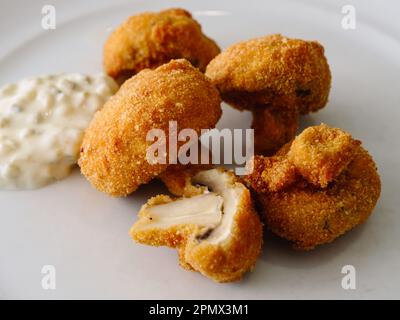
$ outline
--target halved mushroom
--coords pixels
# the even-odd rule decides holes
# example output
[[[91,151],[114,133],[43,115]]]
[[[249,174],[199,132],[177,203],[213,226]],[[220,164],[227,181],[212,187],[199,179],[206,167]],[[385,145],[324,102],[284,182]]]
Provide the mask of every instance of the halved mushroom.
[[[140,243],[156,246],[164,245],[178,249],[181,267],[198,271],[217,282],[227,282],[241,279],[244,273],[252,269],[261,251],[262,243],[262,225],[253,205],[249,191],[237,178],[232,172],[221,169],[212,169],[198,172],[192,179],[193,185],[201,185],[206,187],[203,193],[189,197],[174,199],[164,195],[160,195],[150,199],[141,209],[139,213],[139,219],[132,227],[130,232],[133,239]]]

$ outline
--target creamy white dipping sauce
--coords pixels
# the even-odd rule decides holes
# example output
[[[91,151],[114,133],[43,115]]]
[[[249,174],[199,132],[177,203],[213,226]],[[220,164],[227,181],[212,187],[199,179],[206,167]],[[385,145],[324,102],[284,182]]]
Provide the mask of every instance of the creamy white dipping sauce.
[[[6,85],[0,88],[0,189],[31,189],[41,187],[67,176],[77,161],[84,131],[96,111],[100,109],[109,97],[115,93],[118,87],[114,80],[107,76],[102,74],[91,76],[79,74],[61,74],[25,79],[15,84]]]

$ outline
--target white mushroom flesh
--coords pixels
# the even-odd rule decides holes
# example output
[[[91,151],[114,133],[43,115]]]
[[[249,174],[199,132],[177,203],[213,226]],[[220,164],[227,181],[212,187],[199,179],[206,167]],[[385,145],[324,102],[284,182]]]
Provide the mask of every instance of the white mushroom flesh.
[[[168,228],[175,225],[190,224],[195,224],[204,227],[214,228],[221,222],[223,201],[222,197],[213,192],[209,192],[189,198],[184,198],[168,203],[151,206],[145,209],[146,211],[146,219],[147,223],[143,224],[141,228]]]
[[[221,172],[215,169],[205,171],[201,171],[192,179],[193,183],[205,185],[212,191],[222,196],[224,205],[223,210],[223,214],[221,222],[218,225],[210,234],[207,238],[207,241],[211,243],[221,243],[229,237],[231,231],[235,213],[236,214],[240,199],[243,195],[244,186],[239,184],[235,185],[232,181],[232,176],[226,172]]]
[[[173,226],[193,224],[201,227],[197,236],[199,241],[205,241],[215,244],[220,244],[229,237],[234,219],[236,213],[245,188],[242,184],[235,184],[234,179],[230,173],[215,169],[198,172],[192,179],[192,184],[202,185],[208,187],[205,193],[191,197],[179,199],[171,202],[149,206],[145,206],[141,211],[142,221],[139,228],[143,230],[153,228],[167,229]]]

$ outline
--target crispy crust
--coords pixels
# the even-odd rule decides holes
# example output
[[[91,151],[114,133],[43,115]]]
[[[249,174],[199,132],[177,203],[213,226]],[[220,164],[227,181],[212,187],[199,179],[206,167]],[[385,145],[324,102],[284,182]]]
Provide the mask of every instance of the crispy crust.
[[[331,74],[322,45],[315,41],[308,41],[287,38],[279,34],[275,34],[238,43],[231,46],[214,58],[207,67],[206,74],[218,88],[224,101],[239,109],[247,109],[264,108],[269,105],[297,109],[302,114],[316,111],[327,104],[331,81]]]
[[[167,164],[150,164],[146,158],[147,147],[153,143],[146,141],[146,135],[150,129],[162,129],[168,137],[169,130],[168,126],[170,120],[177,121],[178,130],[185,128],[192,128],[199,134],[201,129],[214,127],[221,115],[220,98],[218,92],[206,78],[186,60],[174,60],[154,70],[144,70],[124,83],[120,89],[95,116],[85,132],[81,148],[79,163],[81,171],[94,187],[99,190],[114,196],[124,196],[136,190],[138,186],[149,181],[167,168]]]
[[[252,127],[254,130],[254,147],[257,154],[271,155],[279,149],[280,147],[294,138],[299,124],[299,115],[297,110],[278,108],[280,109],[272,108],[260,109],[262,108],[253,110],[253,118]]]
[[[297,177],[296,168],[286,157],[277,155],[272,157],[266,157],[255,155],[252,160],[253,173],[244,177],[244,180],[250,184],[258,192],[275,192],[283,189],[294,183]]]
[[[352,139],[351,135],[337,128],[330,128],[323,123],[322,125],[308,128],[303,131],[293,142],[288,153],[288,158],[294,165],[302,176],[309,182],[321,187],[325,187],[345,169],[354,156],[354,154],[361,143],[360,141]]]
[[[174,165],[170,165],[167,170],[161,173],[158,177],[166,186],[169,192],[176,196],[180,196],[191,197],[200,194],[204,192],[205,188],[201,186],[197,186],[192,184],[191,179],[195,174],[202,170],[211,169],[214,165],[206,164],[189,164],[187,165],[178,164]]]
[[[203,34],[199,23],[193,19],[191,15],[188,11],[181,9],[168,9],[157,13],[147,12],[130,17],[111,34],[104,45],[104,68],[107,73],[114,78],[118,78],[122,76],[131,76],[146,68],[154,68],[168,62],[172,59],[184,58],[191,62],[194,66],[199,68],[203,73],[210,60],[218,54],[220,50],[216,43]]]
[[[163,230],[153,228],[144,230],[140,229],[142,222],[140,219],[132,226],[130,233],[133,239],[140,243],[158,246],[163,245],[177,248],[179,255],[180,265],[186,269],[199,271],[199,272],[217,282],[227,282],[240,280],[245,272],[252,270],[261,251],[262,245],[262,225],[253,205],[249,190],[237,180],[233,173],[229,172],[231,176],[231,187],[238,187],[242,189],[242,195],[238,204],[236,213],[234,217],[231,232],[228,238],[221,243],[211,243],[206,240],[199,241],[196,235],[202,234],[205,230],[200,230],[198,226],[190,224],[174,226]],[[159,203],[166,203],[174,200],[169,197],[161,195],[151,199],[143,208]],[[140,213],[139,217],[144,217]]]
[[[308,182],[295,165],[285,155],[291,152],[290,144],[284,147],[278,156],[270,158],[256,157],[253,173],[245,179],[255,192],[261,208],[266,218],[267,226],[276,234],[293,242],[295,247],[302,250],[309,250],[320,244],[331,242],[339,236],[365,221],[373,211],[380,194],[381,186],[375,163],[369,154],[357,143],[354,147],[351,159],[341,171],[336,171],[336,174],[327,186],[314,185]],[[320,126],[316,129],[327,130],[337,134],[336,129],[325,126]],[[300,135],[297,139],[307,143],[305,138]],[[338,149],[338,158],[342,156],[342,148]],[[292,167],[297,170],[294,175]],[[345,135],[343,131],[340,136]],[[321,135],[326,136],[327,132]]]

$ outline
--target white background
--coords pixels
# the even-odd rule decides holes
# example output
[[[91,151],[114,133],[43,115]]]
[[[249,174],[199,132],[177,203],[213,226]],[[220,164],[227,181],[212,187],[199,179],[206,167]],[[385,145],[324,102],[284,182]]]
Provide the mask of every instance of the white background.
[[[279,32],[289,36],[320,40],[324,45],[334,75],[329,105],[323,110],[302,120],[302,127],[322,122],[348,130],[363,143],[377,162],[383,185],[381,197],[373,215],[368,222],[329,245],[322,246],[311,252],[295,252],[289,244],[270,235],[266,235],[264,251],[252,273],[246,276],[242,282],[231,284],[216,284],[196,273],[184,271],[178,266],[176,252],[166,248],[153,248],[135,244],[129,239],[128,230],[135,220],[137,210],[149,197],[165,190],[159,182],[151,183],[126,199],[114,199],[93,190],[77,170],[66,180],[36,191],[0,192],[0,298],[49,298],[198,299],[340,298],[400,298],[399,213],[399,175],[400,55],[399,1],[351,1],[357,11],[357,30],[342,30],[341,25],[341,8],[348,1],[210,1],[101,1],[8,1],[0,0],[0,85],[33,75],[62,72],[101,72],[102,46],[109,32],[130,15],[138,12],[179,6],[191,10],[202,24],[204,31],[223,47],[244,39]],[[249,126],[249,115],[224,106],[224,114],[218,127],[244,128]],[[41,9],[44,4],[55,4],[57,12],[57,29],[52,31],[41,30]],[[43,290],[41,286],[41,267],[48,264],[55,265],[57,272],[57,290]],[[348,264],[355,265],[357,272],[357,290],[346,290],[341,288],[341,267]],[[205,15],[206,11],[219,11],[220,15]]]

